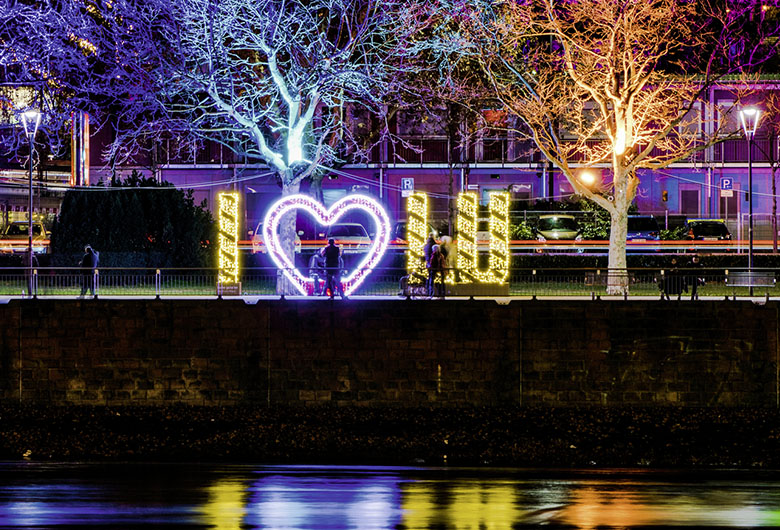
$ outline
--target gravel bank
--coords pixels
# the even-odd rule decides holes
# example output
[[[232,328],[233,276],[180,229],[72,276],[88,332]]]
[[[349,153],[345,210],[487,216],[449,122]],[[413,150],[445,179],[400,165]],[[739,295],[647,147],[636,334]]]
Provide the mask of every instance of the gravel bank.
[[[82,407],[4,406],[0,408],[0,459],[47,461],[180,461],[418,465],[480,465],[534,467],[613,467],[700,468],[727,467],[780,469],[780,411],[760,408],[532,408],[528,407],[456,408],[385,408],[187,407]]]

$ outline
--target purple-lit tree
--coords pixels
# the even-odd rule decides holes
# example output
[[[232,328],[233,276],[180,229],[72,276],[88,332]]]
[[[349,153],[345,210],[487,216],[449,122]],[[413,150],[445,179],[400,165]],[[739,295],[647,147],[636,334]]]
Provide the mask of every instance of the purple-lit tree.
[[[112,22],[106,25],[106,42],[114,41],[117,70],[107,73],[115,94],[123,97],[115,100],[120,125],[112,156],[120,157],[148,144],[150,136],[164,132],[216,141],[239,153],[262,160],[278,178],[284,195],[296,193],[304,179],[335,161],[350,138],[343,119],[347,106],[362,106],[381,114],[384,95],[391,90],[405,51],[405,37],[415,25],[412,13],[404,9],[404,2],[391,0],[182,0],[117,2],[102,11]],[[294,216],[289,216],[280,233],[285,250],[293,254]]]
[[[401,0],[120,0],[97,2],[76,2],[15,4],[0,16],[4,42],[13,42],[15,50],[25,49],[26,58],[2,50],[0,57],[12,56],[17,79],[56,86],[74,107],[80,101],[93,106],[101,124],[109,122],[116,138],[105,154],[112,165],[124,162],[143,149],[152,148],[157,137],[173,134],[181,140],[180,145],[207,140],[215,141],[244,156],[266,164],[281,184],[283,194],[296,193],[304,179],[331,166],[347,148],[367,147],[353,141],[344,119],[350,107],[362,107],[382,117],[384,96],[398,90],[399,70],[409,70],[404,62],[406,38],[417,25],[414,12]],[[282,226],[281,238],[287,251],[293,252],[294,219],[292,215]],[[22,13],[25,23],[15,27]],[[62,46],[71,51],[60,56]]]
[[[730,74],[739,74],[741,82],[730,82],[736,101],[751,87],[749,75],[757,73],[759,67],[774,51],[778,30],[777,9],[759,1],[713,2],[706,0],[595,0],[583,1],[537,0],[509,2],[442,0],[436,5],[440,26],[431,38],[418,44],[422,49],[438,50],[446,75],[442,82],[453,85],[453,97],[471,101],[478,96],[517,117],[521,125],[515,131],[516,137],[530,139],[564,175],[577,193],[596,202],[611,214],[609,268],[617,273],[609,275],[609,293],[627,293],[626,252],[627,215],[639,183],[637,171],[644,169],[658,170],[695,154],[723,138],[724,115],[731,109],[710,104],[708,91]],[[580,178],[583,167],[608,167],[608,185],[595,186]],[[467,84],[448,74],[462,62],[477,63],[482,75],[471,75]]]

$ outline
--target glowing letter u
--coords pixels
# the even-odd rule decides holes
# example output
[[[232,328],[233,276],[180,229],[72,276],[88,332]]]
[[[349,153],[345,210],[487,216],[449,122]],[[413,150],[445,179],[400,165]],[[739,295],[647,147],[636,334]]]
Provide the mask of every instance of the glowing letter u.
[[[490,216],[489,221],[490,238],[489,257],[489,267],[487,271],[480,271],[478,267],[477,215],[478,207],[478,195],[472,191],[459,194],[458,200],[458,209],[459,213],[457,223],[458,230],[457,259],[457,266],[461,275],[461,281],[467,283],[505,283],[509,270],[509,195],[505,192],[491,192],[489,203]]]
[[[487,271],[480,271],[478,265],[477,216],[478,206],[478,195],[472,192],[465,192],[458,195],[457,242],[457,267],[460,273],[460,283],[504,283],[508,277],[510,256],[509,249],[509,195],[505,192],[491,192],[489,203],[490,216],[489,223],[490,234],[489,267]],[[423,249],[428,233],[427,223],[428,205],[427,195],[422,192],[416,192],[407,199],[407,210],[408,218],[406,238],[408,242],[407,269],[411,281],[421,278],[427,278],[428,272],[425,267]],[[455,275],[448,275],[448,282],[453,283]]]

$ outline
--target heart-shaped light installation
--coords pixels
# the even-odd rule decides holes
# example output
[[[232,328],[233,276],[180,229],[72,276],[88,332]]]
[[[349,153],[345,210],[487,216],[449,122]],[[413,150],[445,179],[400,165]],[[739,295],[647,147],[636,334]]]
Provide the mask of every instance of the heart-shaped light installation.
[[[265,218],[263,225],[263,238],[269,254],[276,265],[298,290],[301,294],[306,295],[313,284],[314,280],[301,274],[297,269],[289,256],[283,251],[278,233],[278,227],[282,218],[286,213],[301,209],[307,212],[319,223],[326,226],[333,224],[346,213],[353,210],[362,210],[369,214],[376,226],[376,234],[363,260],[342,281],[344,293],[349,296],[356,290],[382,258],[387,248],[390,238],[391,227],[389,218],[382,205],[370,197],[363,195],[352,195],[344,197],[336,202],[328,209],[308,195],[297,194],[284,197],[272,205]]]

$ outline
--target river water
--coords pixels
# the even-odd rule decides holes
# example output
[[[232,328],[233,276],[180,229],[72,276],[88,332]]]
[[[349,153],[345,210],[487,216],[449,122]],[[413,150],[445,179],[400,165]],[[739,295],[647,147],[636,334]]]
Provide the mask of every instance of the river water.
[[[584,470],[580,471],[449,468],[349,467],[170,464],[60,464],[26,463],[0,463],[0,528],[192,528],[237,529],[505,529],[541,526],[556,528],[701,527],[747,527],[780,526],[780,472],[713,471],[709,472],[673,472],[634,470]]]

